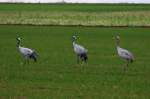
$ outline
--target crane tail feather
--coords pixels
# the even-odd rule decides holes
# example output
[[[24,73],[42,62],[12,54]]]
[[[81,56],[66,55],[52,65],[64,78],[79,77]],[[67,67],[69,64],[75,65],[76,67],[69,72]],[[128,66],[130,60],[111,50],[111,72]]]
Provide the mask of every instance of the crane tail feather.
[[[34,60],[36,63],[37,59],[38,54],[34,51],[30,56],[30,58]]]
[[[88,59],[87,53],[82,53],[80,56],[81,59],[86,62]]]

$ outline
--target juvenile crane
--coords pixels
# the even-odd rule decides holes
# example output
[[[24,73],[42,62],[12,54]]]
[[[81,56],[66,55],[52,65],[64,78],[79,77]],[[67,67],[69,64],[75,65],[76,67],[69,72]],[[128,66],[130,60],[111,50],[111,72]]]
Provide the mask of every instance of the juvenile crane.
[[[72,36],[72,40],[74,51],[77,56],[77,62],[78,64],[81,59],[81,61],[86,63],[88,59],[87,52],[89,51],[82,46],[78,44],[76,44],[75,40],[76,42],[77,38],[76,36]]]
[[[124,66],[124,70],[126,70],[130,62],[131,64],[134,60],[134,57],[132,53],[129,51],[120,47],[120,37],[118,36],[117,35],[115,39],[116,39],[117,50],[118,54],[122,59],[126,60],[127,64]]]
[[[34,50],[27,48],[23,47],[20,45],[21,39],[22,38],[16,38],[17,42],[17,47],[19,51],[23,56],[25,58],[25,62],[26,64],[26,60],[29,64],[29,59],[31,59],[35,61],[36,63],[37,59],[37,54]]]

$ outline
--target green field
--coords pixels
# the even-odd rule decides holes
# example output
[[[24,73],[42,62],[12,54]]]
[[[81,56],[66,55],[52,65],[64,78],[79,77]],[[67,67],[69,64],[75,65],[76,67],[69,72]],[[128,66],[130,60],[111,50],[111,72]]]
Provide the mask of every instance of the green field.
[[[92,26],[150,26],[150,4],[0,4],[0,24],[23,24],[42,25],[73,25]]]
[[[150,40],[150,28],[111,28],[89,27],[75,27],[45,26],[35,26],[1,25],[0,28],[0,69],[0,99],[150,99],[150,77],[149,79],[150,72],[150,64],[149,60],[150,54],[150,48],[149,44]],[[114,41],[112,37],[116,35],[119,34],[121,38],[121,46],[128,49],[134,53],[135,57],[135,62],[132,64],[130,64],[128,70],[124,73],[122,68],[124,61],[119,58],[116,53],[116,49]],[[31,62],[27,65],[22,65],[23,60],[21,56],[18,52],[16,46],[16,38],[19,34],[23,39],[22,44],[23,46],[35,49],[39,54],[39,58],[37,63]],[[88,64],[80,65],[76,63],[76,58],[73,52],[71,37],[75,32],[80,38],[77,43],[84,45],[89,51],[88,55],[89,59]]]
[[[107,10],[107,12],[118,11],[150,11],[150,4],[0,4],[0,11],[49,11],[53,12],[54,11],[60,11],[60,12],[62,11],[73,12],[71,11],[75,12],[73,11],[80,12],[97,12],[102,11],[106,12]]]
[[[149,60],[150,54],[150,48],[149,44],[150,40],[150,28],[135,27],[138,26],[150,26],[150,4],[0,4],[0,57],[0,99],[150,99],[150,64]],[[135,61],[131,64],[126,72],[123,71],[123,66],[125,62],[117,56],[115,42],[113,37],[120,34],[121,40],[121,47],[128,49],[135,55]],[[16,37],[20,36],[22,39],[23,37],[22,44],[23,46],[35,49],[39,54],[38,62],[36,64],[31,60],[29,64],[23,65],[23,59],[17,50],[16,45]],[[72,35],[78,35],[79,37],[78,43],[85,46],[88,50],[89,59],[87,64],[76,64],[76,57],[73,51],[72,43],[71,39]],[[135,26],[131,27],[98,27],[100,26]],[[82,27],[84,26],[94,26],[92,27]]]

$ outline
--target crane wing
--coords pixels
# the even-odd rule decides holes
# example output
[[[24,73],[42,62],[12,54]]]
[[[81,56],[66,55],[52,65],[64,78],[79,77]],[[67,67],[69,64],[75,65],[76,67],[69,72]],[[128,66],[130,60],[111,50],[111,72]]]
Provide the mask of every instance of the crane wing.
[[[33,53],[33,50],[29,49],[30,48],[19,47],[20,52],[24,55],[29,55]]]
[[[134,57],[132,53],[125,49],[121,48],[119,49],[120,53],[120,56],[127,59],[134,59]]]
[[[89,51],[86,49],[82,46],[78,44],[75,44],[74,49],[74,51],[78,54],[87,53]]]

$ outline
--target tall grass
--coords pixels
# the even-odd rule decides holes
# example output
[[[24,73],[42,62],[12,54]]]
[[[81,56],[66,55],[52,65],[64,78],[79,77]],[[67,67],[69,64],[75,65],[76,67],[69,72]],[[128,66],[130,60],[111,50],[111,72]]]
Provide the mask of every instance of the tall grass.
[[[23,24],[42,25],[74,25],[93,26],[150,26],[150,12],[148,11],[137,11],[131,12],[133,11],[117,12],[55,12],[49,12],[33,11],[35,12],[22,11],[20,12],[16,11],[10,12],[12,11],[1,11],[0,14],[0,24]]]
[[[149,4],[0,4],[0,24],[23,24],[42,25],[74,25],[93,26],[150,26],[150,8]]]

